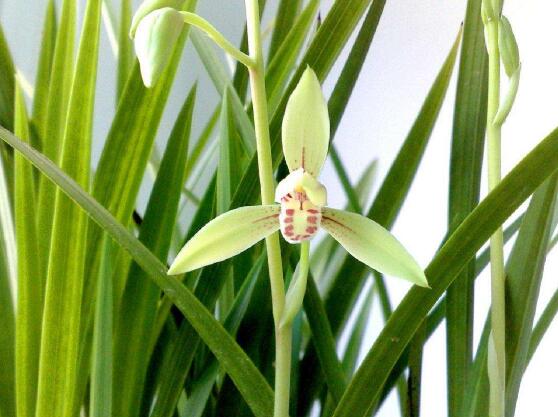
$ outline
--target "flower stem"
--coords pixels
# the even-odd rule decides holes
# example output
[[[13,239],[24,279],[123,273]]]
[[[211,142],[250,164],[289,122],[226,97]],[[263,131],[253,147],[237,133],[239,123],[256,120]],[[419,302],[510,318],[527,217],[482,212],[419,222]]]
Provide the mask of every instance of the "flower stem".
[[[492,236],[490,240],[491,272],[491,335],[493,346],[493,360],[489,360],[490,396],[490,402],[489,413],[491,417],[503,417],[505,410],[505,371],[506,367],[505,358],[505,275],[504,268],[503,235],[501,226]],[[495,122],[495,117],[498,111],[500,98],[500,57],[498,41],[499,24],[497,19],[493,18],[486,21],[487,38],[487,46],[489,58],[489,73],[487,123],[488,167],[488,173],[489,191],[493,190],[501,181],[501,125]]]
[[[261,36],[259,7],[258,0],[245,0],[246,8],[247,30],[250,59],[253,64],[248,66],[250,79],[255,129],[262,204],[273,204],[275,185],[273,175],[265,83],[265,77]],[[266,238],[266,244],[271,288],[276,341],[275,384],[275,394],[274,417],[288,417],[289,411],[289,402],[292,332],[291,326],[279,326],[285,304],[285,291],[278,233],[275,233]]]
[[[254,61],[247,55],[237,48],[231,43],[212,25],[206,20],[194,13],[182,11],[180,12],[183,17],[185,23],[194,26],[202,31],[228,54],[249,68],[254,66]]]

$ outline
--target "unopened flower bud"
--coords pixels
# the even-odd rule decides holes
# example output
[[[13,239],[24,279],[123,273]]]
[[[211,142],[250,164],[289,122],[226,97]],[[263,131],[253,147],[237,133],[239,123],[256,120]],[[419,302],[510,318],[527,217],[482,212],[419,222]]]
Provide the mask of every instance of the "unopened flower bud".
[[[137,28],[141,20],[149,14],[155,10],[167,7],[174,8],[179,10],[184,0],[145,0],[140,6],[136,12],[133,17],[131,26],[130,31],[130,38],[134,39]]]
[[[520,60],[517,42],[510,24],[508,20],[505,16],[501,16],[499,28],[499,45],[502,62],[507,76],[510,77],[516,72],[520,64]]]
[[[152,12],[145,16],[138,25],[134,40],[136,54],[139,60],[141,73],[145,86],[149,88],[154,84],[166,67],[174,50],[174,46],[184,26],[183,16],[175,9],[167,7]]]

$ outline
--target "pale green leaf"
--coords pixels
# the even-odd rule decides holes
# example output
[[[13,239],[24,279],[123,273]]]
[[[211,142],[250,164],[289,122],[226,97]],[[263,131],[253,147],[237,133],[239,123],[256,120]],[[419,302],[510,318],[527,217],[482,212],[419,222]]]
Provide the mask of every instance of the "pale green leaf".
[[[55,189],[55,200],[53,217],[49,220],[52,224],[52,243],[49,260],[45,299],[42,341],[39,368],[39,385],[37,397],[37,417],[70,417],[73,413],[73,407],[78,375],[78,357],[80,345],[80,325],[88,220],[87,216],[65,195],[59,189]],[[101,0],[90,0],[87,5],[72,88],[68,114],[61,149],[61,168],[78,182],[83,188],[88,189],[90,182],[90,163],[93,113],[95,93],[101,12]],[[73,43],[68,41],[68,46]]]
[[[37,386],[39,356],[41,333],[42,311],[44,299],[43,281],[40,277],[42,256],[37,247],[37,236],[36,223],[29,219],[35,219],[37,210],[35,194],[35,186],[32,166],[21,154],[15,154],[15,184],[14,217],[17,237],[18,283],[16,327],[16,366],[17,414],[22,417],[34,417]],[[23,95],[20,88],[16,85],[14,133],[24,140],[29,141],[29,123]]]

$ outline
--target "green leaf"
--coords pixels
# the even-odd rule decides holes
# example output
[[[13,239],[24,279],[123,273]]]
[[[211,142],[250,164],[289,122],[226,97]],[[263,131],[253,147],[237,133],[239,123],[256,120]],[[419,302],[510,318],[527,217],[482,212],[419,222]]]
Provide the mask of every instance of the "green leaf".
[[[125,89],[126,83],[129,77],[133,62],[133,56],[132,43],[129,36],[129,32],[131,24],[132,10],[131,0],[120,0],[120,22],[118,34],[118,58],[117,81],[117,103]]]
[[[374,0],[370,7],[347,60],[344,66],[341,74],[336,84],[328,105],[332,129],[332,137],[334,137],[353,89],[363,66],[383,12],[386,0]]]
[[[80,336],[80,323],[88,218],[71,200],[58,189],[54,189],[55,200],[53,217],[49,220],[52,224],[52,248],[50,253],[45,298],[42,340],[39,368],[39,380],[36,416],[41,417],[46,416],[71,417],[78,373],[78,359]],[[61,168],[86,190],[89,186],[90,178],[92,127],[96,80],[101,13],[101,0],[90,0],[87,5],[72,88],[63,140],[60,146]],[[76,12],[68,5],[69,23],[72,27]],[[74,42],[61,40],[70,50]],[[58,147],[50,138],[44,143]],[[59,56],[55,52],[55,69]],[[47,129],[47,133],[56,134],[53,130]],[[55,122],[51,129],[60,127]],[[60,30],[63,31],[64,17]],[[64,71],[63,78],[69,78]],[[52,94],[59,92],[51,89]],[[63,117],[56,122],[63,122]],[[52,83],[53,88],[58,84]]]
[[[9,130],[13,130],[14,116],[14,110],[15,74],[15,69],[9,48],[2,29],[0,26],[0,124]]]
[[[275,56],[280,46],[283,44],[284,40],[289,34],[291,29],[295,24],[295,19],[297,16],[301,6],[301,0],[280,0],[275,17],[274,27],[268,51],[268,61],[271,61]]]
[[[216,210],[217,214],[222,214],[226,212],[230,204],[231,196],[232,167],[235,162],[231,158],[234,149],[231,139],[233,135],[233,131],[234,127],[230,124],[231,117],[230,110],[230,103],[229,96],[231,89],[226,85],[221,105],[219,143],[219,159],[217,171],[216,196]]]
[[[5,171],[2,160],[0,160],[0,274],[0,326],[3,330],[0,334],[0,415],[12,417],[16,415],[15,398],[15,320],[15,314],[14,301],[16,289],[16,283],[15,246],[12,215],[9,202]]]
[[[33,115],[32,120],[42,142],[45,133],[46,125],[45,127],[48,110],[48,102],[53,61],[54,57],[57,34],[57,26],[55,5],[53,0],[49,0],[46,11],[44,21],[42,40],[36,77],[35,88],[35,92],[33,100]]]
[[[116,323],[115,342],[115,370],[113,402],[115,415],[123,416],[137,416],[141,403],[145,377],[151,353],[148,342],[151,338],[161,291],[135,262],[130,268]],[[166,149],[147,207],[140,230],[139,238],[162,262],[166,261],[171,242],[172,231],[176,220],[181,191],[183,184],[196,92],[195,85],[190,92],[177,118]]]
[[[545,307],[532,331],[528,355],[528,361],[531,360],[539,345],[541,340],[553,321],[555,317],[558,312],[558,291],[555,291],[547,305]]]
[[[448,228],[451,233],[478,203],[479,199],[486,120],[487,78],[487,56],[484,41],[484,28],[480,16],[480,0],[469,0],[467,4],[458,76],[453,125],[449,187],[448,212]],[[468,371],[472,360],[475,262],[471,261],[464,270],[461,277],[447,290],[446,319],[448,406],[448,417],[460,417],[462,411]]]
[[[104,146],[93,182],[92,195],[120,221],[127,226],[131,220],[141,182],[145,172],[150,153],[181,55],[187,32],[185,30],[175,48],[171,63],[155,88],[147,90],[143,85],[137,63],[131,73]],[[97,269],[99,265],[102,233],[99,228],[91,227],[88,231],[88,249],[86,258],[85,269],[88,273],[84,286],[82,331],[85,335],[84,347],[90,345],[90,331],[93,321],[92,301],[96,286],[94,278],[98,275]],[[89,353],[85,349],[80,355],[80,372],[87,375],[90,361]],[[88,377],[81,375],[78,379],[78,399],[84,394]],[[186,10],[193,10],[196,0],[186,0],[185,5]],[[80,407],[77,402],[74,407]]]
[[[0,124],[13,132],[14,113],[15,69],[9,48],[0,24]],[[13,154],[11,149],[3,143],[0,147],[0,156],[2,160],[5,181],[9,191],[11,190],[13,182]],[[11,202],[12,192],[9,192]]]
[[[273,403],[273,392],[265,380],[245,353],[195,296],[175,278],[167,275],[167,268],[106,209],[96,200],[85,192],[78,184],[62,171],[50,160],[20,140],[5,129],[0,126],[0,138],[21,153],[43,173],[47,176],[71,198],[124,249],[130,254],[133,258],[164,292],[179,309],[215,355],[225,370],[229,374],[256,417],[268,417],[272,415]]]
[[[525,215],[515,243],[506,266],[506,374],[506,415],[513,416],[521,382],[528,360],[528,352],[531,339],[532,329],[548,247],[555,225],[554,219],[556,195],[558,188],[558,175],[554,175],[535,192]]]
[[[113,358],[113,303],[112,266],[111,259],[113,243],[106,235],[103,239],[103,251],[101,256],[97,288],[95,314],[95,320],[93,332],[93,340],[91,372],[91,383],[89,409],[89,416],[94,417],[103,417],[112,415]]]
[[[541,183],[553,173],[558,162],[558,153],[555,159],[549,156],[558,149],[558,130],[555,130],[535,147],[502,181],[463,222],[442,247],[426,269],[426,274],[432,286],[431,290],[412,288],[396,309],[353,379],[336,410],[334,417],[356,417],[366,415],[368,409],[378,395],[390,372],[412,337],[436,301],[452,282],[469,260],[490,236],[529,196]]]
[[[74,61],[74,51],[76,24],[76,3],[72,0],[64,0],[62,7],[62,13],[59,27],[57,31],[54,53],[52,60],[51,74],[49,80],[49,90],[44,117],[44,130],[39,132],[42,146],[41,150],[49,158],[59,164],[67,115],[68,103],[70,99],[70,91],[72,84]],[[53,222],[55,199],[55,187],[43,177],[39,177],[39,192],[38,205],[40,209],[38,213],[38,227],[39,249],[48,258],[50,247]]]
[[[446,307],[446,299],[444,296],[436,305],[426,319],[427,323],[427,340],[431,337],[434,332],[442,322],[445,317]],[[408,350],[400,358],[394,367],[382,393],[382,397],[378,404],[380,406],[393,386],[395,382],[407,365],[408,359]],[[490,250],[488,247],[475,259],[475,279],[479,277],[480,273],[484,270],[489,263],[490,258],[489,255]],[[515,235],[521,224],[522,216],[522,214],[504,230],[504,242],[508,242]],[[391,316],[391,307],[390,314]]]
[[[347,380],[344,372],[336,352],[336,345],[322,300],[317,289],[314,279],[309,272],[308,278],[307,291],[304,300],[304,309],[308,318],[312,333],[312,339],[318,355],[322,369],[325,375],[326,382],[336,404],[340,399],[347,385]]]
[[[352,376],[356,368],[359,355],[363,344],[364,338],[371,316],[371,311],[374,299],[375,292],[375,287],[371,286],[363,301],[362,306],[357,316],[357,319],[349,337],[346,350],[343,356],[342,364],[348,378]]]
[[[311,0],[293,23],[292,27],[285,36],[276,52],[273,51],[270,45],[269,57],[272,57],[266,69],[266,90],[268,98],[268,111],[273,115],[281,99],[281,94],[288,77],[295,66],[296,60],[299,55],[314,21],[320,2],[317,0]],[[293,9],[289,10],[288,16],[281,16],[282,7],[294,1],[292,0],[284,0],[280,5],[276,26],[272,40],[275,39],[276,34],[285,30],[284,26],[287,24],[287,20],[294,17]],[[294,0],[295,2],[300,3],[300,0]]]
[[[16,368],[17,414],[23,417],[34,417],[37,392],[37,385],[41,332],[42,313],[44,298],[43,280],[39,279],[41,275],[43,258],[37,247],[37,236],[36,223],[29,219],[36,219],[37,208],[35,194],[35,185],[32,165],[24,159],[23,155],[15,154],[15,183],[14,216],[17,239],[18,267],[18,293],[16,323],[17,328],[16,337]],[[21,89],[17,85],[15,101],[15,121],[14,126],[15,134],[28,142],[30,138],[29,125],[25,103]]]
[[[224,326],[231,335],[235,335],[238,328],[251,300],[255,285],[259,276],[262,272],[265,259],[265,251],[259,257],[250,270],[224,322]],[[207,403],[209,395],[219,373],[219,364],[213,357],[206,366],[204,371],[201,376],[194,381],[190,395],[187,400],[184,410],[184,414],[189,417],[201,417]]]

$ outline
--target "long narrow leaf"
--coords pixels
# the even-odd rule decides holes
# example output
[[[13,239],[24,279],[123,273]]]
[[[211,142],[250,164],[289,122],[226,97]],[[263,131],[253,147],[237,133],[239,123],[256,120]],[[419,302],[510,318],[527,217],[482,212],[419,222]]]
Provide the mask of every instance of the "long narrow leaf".
[[[160,290],[141,269],[135,262],[130,269],[117,320],[115,344],[115,378],[113,402],[115,415],[124,416],[137,416],[141,401],[145,377],[150,355],[149,343],[157,311],[157,305],[160,295]],[[172,230],[176,221],[180,192],[183,186],[186,162],[196,90],[195,86],[188,96],[180,112],[169,140],[149,201],[145,216],[141,225],[139,238],[162,262],[166,261],[171,242]]]
[[[480,16],[481,0],[468,0],[463,33],[463,39],[454,112],[454,120],[452,140],[448,210],[448,222],[449,232],[453,231],[478,203],[480,191],[481,173],[486,120],[487,78],[487,56],[484,41],[484,28]],[[446,306],[448,410],[448,417],[459,417],[462,410],[468,369],[472,361],[473,316],[475,264],[472,260],[463,272],[463,276],[448,289]]]
[[[268,417],[272,415],[273,403],[273,393],[266,381],[243,351],[193,294],[175,278],[167,275],[167,268],[143,245],[98,202],[85,192],[78,184],[62,171],[50,160],[17,138],[4,128],[0,127],[0,138],[21,153],[43,173],[47,176],[71,198],[123,248],[128,252],[175,304],[194,327],[200,336],[212,351],[234,382],[257,417]]]
[[[554,175],[537,190],[532,199],[526,213],[513,249],[509,257],[506,267],[506,328],[508,334],[506,338],[506,415],[513,417],[522,377],[528,362],[527,358],[530,344],[533,324],[548,246],[555,225],[554,218],[556,195],[558,188],[558,175]]]
[[[435,302],[453,281],[469,260],[489,237],[529,196],[539,185],[555,171],[558,158],[549,157],[550,153],[558,150],[558,130],[555,130],[527,155],[479,205],[463,222],[442,247],[425,271],[432,289],[412,288],[394,312],[350,384],[335,412],[335,417],[356,417],[366,415],[368,409],[380,392],[381,388],[397,360]]]
[[[121,0],[120,5],[120,17],[118,33],[118,63],[117,86],[117,100],[120,98],[125,88],[132,66],[132,43],[129,37],[129,30],[131,22],[132,9],[131,0]]]
[[[15,154],[15,224],[17,237],[18,265],[18,295],[16,324],[17,328],[16,339],[16,366],[17,414],[22,417],[33,417],[35,413],[35,405],[37,394],[37,385],[42,316],[44,297],[43,282],[41,278],[41,270],[42,254],[38,251],[37,244],[36,215],[37,207],[35,201],[35,186],[32,165],[24,159],[22,155]],[[27,142],[30,138],[28,117],[22,92],[18,85],[16,89],[14,133]]]
[[[55,200],[53,218],[49,219],[52,224],[52,242],[48,267],[39,369],[39,382],[37,400],[37,416],[71,417],[78,373],[78,355],[79,351],[81,306],[88,218],[69,198],[58,189],[54,189]],[[67,123],[64,129],[64,138],[60,146],[62,169],[75,179],[83,188],[88,189],[90,180],[90,161],[94,104],[101,15],[101,0],[90,0],[87,5],[71,93]],[[49,138],[48,143],[56,157],[58,145]],[[75,18],[75,11],[68,7],[70,25]],[[71,50],[72,41],[61,40]],[[58,124],[54,123],[50,128],[60,130]],[[52,130],[46,129],[48,134],[57,134]],[[64,71],[63,79],[68,77]],[[61,117],[57,122],[65,120]],[[58,93],[51,89],[52,94]],[[71,32],[64,35],[71,36]]]
[[[16,399],[15,386],[15,317],[14,298],[17,291],[14,273],[14,250],[15,243],[10,243],[6,238],[14,232],[9,230],[13,228],[7,191],[5,173],[3,163],[0,159],[0,189],[1,199],[0,226],[2,231],[0,238],[0,325],[3,330],[0,334],[0,415],[15,416],[16,410],[15,403]]]
[[[60,159],[60,154],[63,138],[73,74],[76,19],[76,2],[72,0],[64,0],[62,7],[59,30],[57,31],[56,40],[49,83],[50,83],[43,131],[38,132],[41,139],[42,150],[46,156],[58,163]],[[38,205],[40,209],[38,213],[38,226],[39,250],[47,256],[50,248],[55,200],[55,187],[41,176],[39,182],[39,192]]]
[[[113,242],[106,236],[103,240],[103,249],[99,271],[95,313],[91,381],[90,417],[103,417],[112,415],[113,355],[112,339],[113,331],[113,313],[112,272],[111,257]]]
[[[54,0],[49,0],[45,14],[41,48],[37,70],[35,86],[35,92],[33,100],[33,109],[32,120],[40,138],[42,138],[45,132],[45,124],[48,111],[48,99],[49,95],[52,70],[57,33],[57,24]]]

